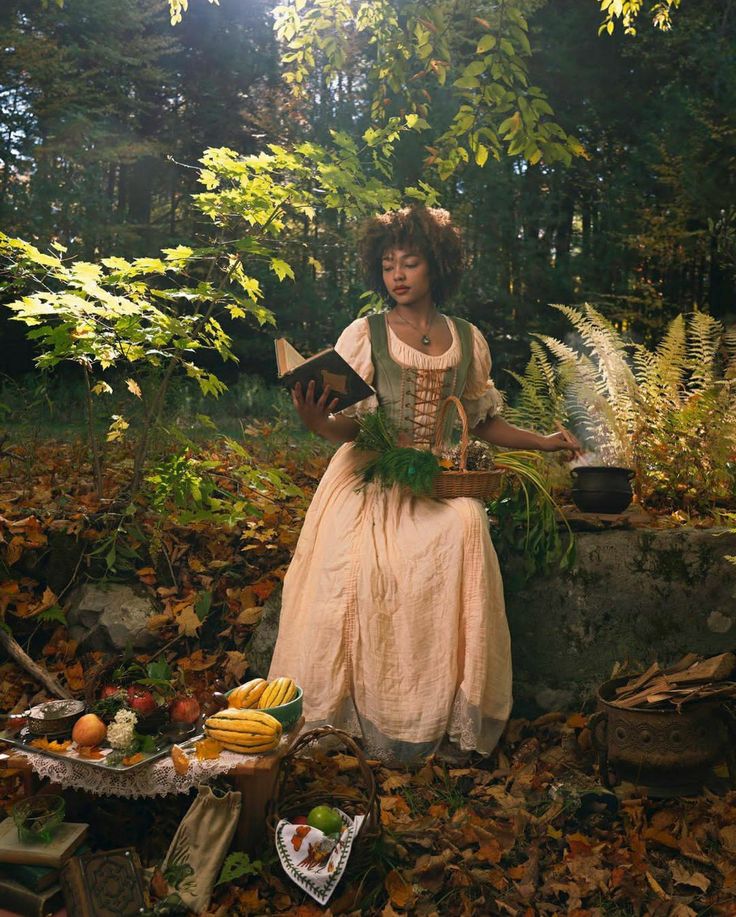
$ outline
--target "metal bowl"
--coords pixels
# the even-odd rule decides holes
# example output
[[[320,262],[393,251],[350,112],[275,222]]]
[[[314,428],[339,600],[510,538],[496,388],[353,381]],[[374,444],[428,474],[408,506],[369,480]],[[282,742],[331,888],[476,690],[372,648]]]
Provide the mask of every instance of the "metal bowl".
[[[70,735],[74,724],[79,717],[84,713],[86,706],[83,701],[71,699],[60,699],[42,703],[31,708],[28,714],[27,725],[29,733],[35,736],[57,736]]]

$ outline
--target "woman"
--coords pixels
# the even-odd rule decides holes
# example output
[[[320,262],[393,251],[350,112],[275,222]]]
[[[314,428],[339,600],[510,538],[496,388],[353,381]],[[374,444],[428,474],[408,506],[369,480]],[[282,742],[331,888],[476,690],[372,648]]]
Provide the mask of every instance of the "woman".
[[[369,283],[389,303],[387,312],[354,321],[341,335],[335,348],[376,391],[376,395],[336,415],[328,390],[316,401],[312,382],[304,393],[298,385],[291,394],[298,414],[308,429],[340,445],[320,483],[308,512],[284,586],[280,628],[269,676],[291,675],[303,688],[307,726],[329,723],[364,738],[368,753],[386,760],[409,761],[435,752],[446,738],[464,751],[492,752],[511,711],[511,659],[502,583],[482,501],[470,498],[440,500],[413,497],[397,487],[360,486],[361,453],[351,445],[358,432],[357,416],[381,406],[398,425],[403,444],[431,448],[440,404],[449,393],[461,397],[475,438],[512,449],[579,450],[579,444],[567,430],[546,436],[512,426],[500,416],[502,400],[489,377],[491,358],[485,339],[476,327],[438,311],[458,286],[463,265],[459,234],[445,210],[413,207],[375,217],[365,225],[359,251]]]

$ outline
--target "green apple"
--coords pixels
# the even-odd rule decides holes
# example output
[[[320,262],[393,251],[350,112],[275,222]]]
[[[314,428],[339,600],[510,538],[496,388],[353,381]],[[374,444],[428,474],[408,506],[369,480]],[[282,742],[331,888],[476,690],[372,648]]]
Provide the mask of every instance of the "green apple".
[[[342,819],[339,812],[336,809],[326,805],[318,805],[311,810],[307,817],[307,824],[310,826],[320,830],[326,835],[339,834],[342,827]]]

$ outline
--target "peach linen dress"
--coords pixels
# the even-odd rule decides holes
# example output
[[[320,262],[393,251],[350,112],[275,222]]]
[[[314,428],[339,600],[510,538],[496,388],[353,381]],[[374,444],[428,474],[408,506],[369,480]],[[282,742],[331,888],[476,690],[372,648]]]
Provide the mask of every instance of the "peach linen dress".
[[[468,497],[445,500],[414,497],[398,487],[363,486],[358,473],[363,455],[348,442],[337,449],[315,493],[285,579],[279,632],[268,678],[288,675],[303,687],[307,728],[329,723],[363,738],[368,753],[384,760],[409,761],[434,752],[446,735],[462,749],[491,753],[501,734],[511,710],[511,658],[502,582],[483,502]],[[429,448],[433,439],[442,379],[456,371],[462,356],[460,334],[453,320],[448,320],[453,342],[445,353],[431,357],[402,342],[386,322],[387,355],[416,381],[415,415],[402,431],[419,448]],[[491,359],[488,346],[479,330],[472,325],[472,351],[462,398],[471,427],[501,409],[502,399],[489,378]],[[341,335],[335,348],[368,383],[375,381],[369,321],[364,318],[354,321]],[[379,385],[376,395],[343,412],[353,416],[375,409],[383,399]]]

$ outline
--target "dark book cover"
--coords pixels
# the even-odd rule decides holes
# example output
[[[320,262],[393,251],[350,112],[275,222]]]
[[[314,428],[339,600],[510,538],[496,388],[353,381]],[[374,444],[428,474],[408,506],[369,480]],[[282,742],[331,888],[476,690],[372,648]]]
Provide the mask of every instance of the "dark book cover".
[[[61,885],[57,884],[40,891],[30,889],[18,882],[2,877],[0,881],[0,906],[24,917],[51,917],[64,903]]]
[[[337,398],[337,404],[333,411],[340,411],[374,394],[374,389],[364,381],[360,375],[332,348],[323,351],[284,371],[284,362],[280,358],[279,345],[281,341],[276,341],[276,348],[280,374],[279,381],[290,390],[300,381],[304,393],[310,381],[315,380],[315,400],[319,398],[324,390],[325,385],[330,384],[329,403]],[[288,349],[291,354],[297,353],[289,345]]]
[[[0,863],[0,879],[10,879],[34,891],[42,891],[59,882],[60,868],[23,864],[10,864]]]
[[[133,917],[146,908],[146,904],[140,860],[134,847],[86,854],[70,859],[61,874],[61,882],[69,914],[75,917]]]

